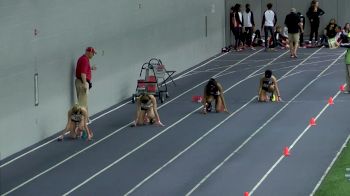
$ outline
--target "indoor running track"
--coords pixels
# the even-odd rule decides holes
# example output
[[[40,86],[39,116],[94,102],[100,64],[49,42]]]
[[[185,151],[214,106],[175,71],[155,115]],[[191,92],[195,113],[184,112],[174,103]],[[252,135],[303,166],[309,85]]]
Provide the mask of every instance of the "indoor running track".
[[[176,86],[169,82],[169,97],[164,104],[159,104],[159,112],[165,127],[147,126],[132,128],[128,126],[135,116],[135,105],[128,100],[93,116],[90,126],[94,132],[94,141],[72,140],[66,139],[62,142],[55,141],[55,136],[1,161],[1,195],[134,195],[162,196],[195,195],[201,196],[224,195],[240,196],[247,192],[251,195],[264,196],[302,196],[311,194],[340,150],[349,136],[349,95],[340,93],[339,86],[345,82],[343,57],[345,49],[314,48],[316,49],[299,49],[299,59],[290,59],[288,50],[279,50],[274,52],[254,51],[232,52],[216,56],[177,75]],[[225,97],[230,113],[211,113],[204,115],[200,113],[201,104],[192,102],[192,96],[202,94],[204,86],[210,77],[216,77],[225,89]],[[266,69],[272,69],[279,80],[279,84],[283,102],[275,103],[257,103],[258,81]],[[283,156],[284,147],[290,148],[290,157]],[[316,117],[316,126],[309,126],[310,117]],[[328,97],[334,97],[334,105],[327,105]]]

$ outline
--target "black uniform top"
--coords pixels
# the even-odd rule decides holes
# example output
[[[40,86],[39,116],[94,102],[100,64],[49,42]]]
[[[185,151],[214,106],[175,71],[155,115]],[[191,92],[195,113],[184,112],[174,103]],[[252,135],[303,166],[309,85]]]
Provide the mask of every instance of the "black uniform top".
[[[310,22],[319,24],[320,22],[320,16],[321,16],[326,13],[321,9],[319,7],[315,13],[314,8],[310,7],[306,14],[310,21]]]
[[[263,78],[262,85],[262,89],[266,91],[270,90],[269,89],[269,86],[272,85],[273,82],[271,78]]]
[[[71,121],[75,122],[78,123],[76,122],[81,122],[82,118],[82,114],[78,113],[73,113],[71,116]]]

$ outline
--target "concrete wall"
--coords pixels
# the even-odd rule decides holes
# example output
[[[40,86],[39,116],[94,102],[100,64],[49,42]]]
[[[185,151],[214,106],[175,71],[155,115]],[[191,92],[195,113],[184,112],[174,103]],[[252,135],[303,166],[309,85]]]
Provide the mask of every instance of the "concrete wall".
[[[247,3],[251,4],[251,8],[255,15],[256,28],[259,29],[261,28],[262,15],[266,8],[267,3],[273,3],[273,9],[277,14],[278,21],[278,25],[284,26],[285,16],[290,12],[290,8],[294,7],[306,17],[306,13],[310,5],[311,0],[256,0],[226,0],[226,3],[229,7],[226,8],[226,16],[229,18],[228,11],[233,4],[240,3],[242,6],[242,10],[245,10],[245,4]],[[350,13],[348,10],[350,6],[350,1],[346,0],[319,0],[320,6],[326,13],[321,19],[320,30],[319,34],[323,33],[323,29],[328,23],[331,18],[335,18],[338,24],[344,27],[345,23],[350,22]],[[308,19],[306,19],[305,31],[305,35],[309,35],[310,31],[310,25]],[[226,43],[230,43],[230,37],[232,37],[227,29],[226,34]],[[228,27],[229,23],[226,19],[226,26]]]
[[[66,122],[66,112],[76,99],[73,85],[74,71],[77,58],[84,53],[85,46],[94,46],[98,53],[90,62],[97,65],[98,69],[93,75],[93,88],[90,95],[89,106],[91,115],[107,108],[128,97],[134,92],[140,66],[151,57],[161,58],[168,68],[179,72],[204,60],[218,53],[224,44],[225,13],[225,3],[220,0],[117,0],[13,0],[9,1],[0,0],[0,60],[0,83],[1,87],[0,102],[0,154],[2,159],[51,135],[63,129]],[[39,106],[34,105],[34,73],[38,73]],[[205,21],[206,15],[208,23],[206,36]]]

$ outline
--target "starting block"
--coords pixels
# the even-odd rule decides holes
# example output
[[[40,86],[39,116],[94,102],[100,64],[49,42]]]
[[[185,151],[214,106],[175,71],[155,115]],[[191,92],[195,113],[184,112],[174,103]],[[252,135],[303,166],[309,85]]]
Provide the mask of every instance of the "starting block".
[[[201,103],[203,99],[203,97],[201,96],[192,96],[192,102],[194,102]]]

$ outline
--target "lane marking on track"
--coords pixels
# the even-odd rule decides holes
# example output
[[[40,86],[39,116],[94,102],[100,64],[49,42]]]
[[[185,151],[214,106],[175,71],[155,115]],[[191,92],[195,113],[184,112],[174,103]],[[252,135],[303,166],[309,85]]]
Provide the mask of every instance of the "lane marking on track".
[[[292,101],[304,91],[302,90],[295,96],[285,105],[277,112],[271,117],[261,126],[256,130],[255,130],[253,134],[252,134],[238,147],[230,154],[219,164],[212,170],[198,183],[186,194],[186,196],[190,195],[195,191],[205,182],[218,170],[233,156],[241,149],[256,135],[268,124],[281,112],[287,107],[290,103]],[[302,61],[299,65],[301,65],[309,59],[315,54],[319,51],[321,50],[321,48],[317,50],[308,57]],[[282,80],[283,77],[289,74],[297,68],[299,66],[297,66],[295,67],[283,75],[278,81]],[[254,97],[257,98],[257,96]]]
[[[115,161],[104,168],[87,179],[64,194],[64,195],[68,195],[83,186],[94,178],[96,177],[124,159],[139,149],[155,139],[162,134],[168,130],[175,125],[184,120],[192,114],[197,111],[201,109],[204,106],[201,106],[196,109],[169,127],[165,129],[156,135],[139,146]],[[287,53],[289,51],[287,51],[275,58],[274,60],[267,64],[263,67],[258,70],[255,71],[240,81],[236,83],[229,88],[224,91],[225,92],[229,91],[231,89],[244,81],[245,81],[251,78],[254,74],[278,59]],[[219,73],[212,77],[218,77]],[[208,81],[203,81],[206,82]]]
[[[150,175],[144,179],[139,183],[131,189],[126,193],[125,192],[124,196],[130,195],[132,193],[141,186],[147,181],[157,174],[167,166],[169,165],[186,152],[191,148],[202,140],[217,128],[232,117],[232,116],[236,114],[247,106],[252,102],[257,99],[257,96],[255,96],[238,109],[236,110],[222,121],[220,122],[208,131],[194,142],[182,151],[175,156],[162,166],[155,171]],[[283,77],[284,80],[287,77]]]
[[[52,142],[57,140],[59,136],[58,136],[26,152],[22,154],[17,156],[10,160],[0,165],[0,168],[4,167],[17,160],[39,149],[47,145]],[[186,72],[180,75],[175,77],[173,80],[175,81],[179,79],[182,79],[184,75],[185,75],[202,67],[212,62],[221,57],[226,55],[228,53],[224,53],[206,62],[201,65],[189,70]],[[132,102],[130,101],[127,102],[116,107],[99,115],[91,120],[88,124],[90,124],[95,121],[121,108],[130,103]],[[168,81],[167,84],[168,84],[172,81]],[[68,134],[67,132],[66,135]]]
[[[282,155],[280,157],[273,165],[265,174],[259,181],[252,189],[249,193],[251,194],[249,195],[253,195],[256,190],[263,182],[269,175],[285,157],[286,156]],[[307,88],[317,80],[331,67],[346,53],[344,51],[336,60],[327,67],[315,78],[311,81],[310,80],[309,84],[304,87],[301,92],[305,90]],[[307,131],[310,129],[311,125],[308,125],[303,131],[290,146],[289,149],[291,150]],[[326,104],[326,105],[318,114],[315,118],[316,121],[329,106],[329,104]],[[333,95],[333,99],[337,99],[336,98],[340,93],[340,91],[338,91],[334,97]]]
[[[91,148],[105,140],[117,133],[125,128],[129,127],[129,125],[133,122],[131,122],[127,124],[114,131],[101,139],[88,146],[77,152],[73,154],[49,168],[43,171],[31,178],[13,188],[9,191],[3,194],[3,195],[7,195],[20,188],[25,185],[41,176],[50,171],[61,165],[71,159]],[[189,89],[185,91],[171,100],[160,106],[159,109],[163,107],[177,99],[183,95],[198,87],[203,84],[207,82],[207,80],[204,80],[204,81]],[[249,55],[230,67],[222,71],[223,72],[233,67],[234,67],[252,56],[253,56],[261,51],[262,51],[262,49],[260,50],[255,52]],[[214,77],[220,73],[217,74],[213,76]]]

